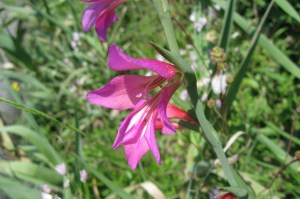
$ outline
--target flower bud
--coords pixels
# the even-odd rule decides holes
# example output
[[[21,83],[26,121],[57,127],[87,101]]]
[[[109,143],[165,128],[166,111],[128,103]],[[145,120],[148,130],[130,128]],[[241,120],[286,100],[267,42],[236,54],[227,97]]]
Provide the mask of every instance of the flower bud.
[[[215,46],[217,47],[214,47],[210,53],[210,58],[212,62],[212,63],[216,64],[221,63],[225,61],[225,55],[224,51],[221,47]]]
[[[215,100],[212,98],[208,100],[207,105],[209,108],[214,108],[215,106]]]

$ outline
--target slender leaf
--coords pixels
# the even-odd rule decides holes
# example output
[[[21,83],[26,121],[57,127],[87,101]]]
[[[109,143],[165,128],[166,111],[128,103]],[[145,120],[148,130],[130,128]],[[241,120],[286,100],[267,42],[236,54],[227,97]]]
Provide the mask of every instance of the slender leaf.
[[[41,198],[41,191],[37,189],[30,187],[20,182],[0,175],[0,189],[4,191],[11,199],[35,199]]]
[[[255,33],[252,38],[249,49],[248,49],[247,53],[242,62],[235,76],[234,75],[234,80],[230,87],[226,96],[225,102],[226,108],[227,106],[227,111],[230,109],[231,105],[237,94],[239,88],[243,79],[244,78],[252,56],[259,38],[260,33],[265,22],[267,18],[274,3],[274,0],[269,4],[269,5],[263,16],[261,21],[258,26]]]
[[[300,24],[300,15],[298,13],[290,3],[286,0],[275,0],[276,4],[284,11],[289,15],[299,22]]]
[[[289,72],[296,77],[300,79],[300,68],[289,58],[279,49],[263,34],[261,34],[258,42],[270,55],[270,56]],[[248,34],[252,34],[255,30],[255,28],[248,23],[242,16],[236,13],[234,15],[234,20],[236,24]],[[220,4],[223,10],[225,6],[223,1],[218,0],[214,0],[216,3]]]
[[[117,194],[119,196],[124,199],[133,199],[134,197],[130,195],[130,194],[126,192],[120,187],[106,177],[95,169],[91,167],[84,163],[83,162],[85,169],[94,175],[109,188],[113,191],[113,193]]]
[[[79,133],[83,135],[85,135],[85,133],[78,129],[68,124],[65,124],[60,121],[52,116],[38,110],[26,107],[18,103],[2,98],[0,98],[0,102],[4,102],[22,110],[36,115],[41,116],[50,120],[56,123],[57,124],[61,125],[61,126],[69,129]]]
[[[46,157],[48,162],[46,162],[52,166],[53,166],[57,165],[63,162],[63,160],[60,156],[55,150],[46,138],[42,135],[37,133],[26,127],[18,125],[2,127],[1,126],[0,131],[1,132],[6,132],[15,134],[20,136],[30,142]]]
[[[233,16],[235,8],[236,2],[236,0],[229,0],[228,3],[225,13],[225,16],[222,25],[222,30],[220,35],[219,46],[224,49],[225,52],[227,48],[229,43],[230,37],[233,21]]]
[[[2,173],[8,175],[12,177],[16,177],[23,180],[38,184],[46,184],[54,186],[59,184],[62,183],[62,176],[57,173],[54,169],[51,169],[28,162],[10,161],[0,161],[0,173]]]

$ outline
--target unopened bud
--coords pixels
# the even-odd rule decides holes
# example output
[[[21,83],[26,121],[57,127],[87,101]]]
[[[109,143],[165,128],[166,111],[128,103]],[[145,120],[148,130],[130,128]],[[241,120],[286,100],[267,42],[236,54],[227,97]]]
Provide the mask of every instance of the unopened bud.
[[[232,84],[233,80],[232,76],[227,76],[226,79],[226,83],[228,84]]]
[[[300,160],[300,151],[296,151],[295,154],[295,156],[294,156],[296,160]]]
[[[210,53],[210,57],[212,62],[215,64],[221,63],[225,61],[225,54],[223,49],[217,46],[215,47],[214,47]]]
[[[209,108],[214,108],[215,106],[215,100],[211,98],[211,99],[208,100],[207,105]]]
[[[218,64],[217,62],[217,67],[219,70],[223,70],[226,66],[226,62],[219,62]]]

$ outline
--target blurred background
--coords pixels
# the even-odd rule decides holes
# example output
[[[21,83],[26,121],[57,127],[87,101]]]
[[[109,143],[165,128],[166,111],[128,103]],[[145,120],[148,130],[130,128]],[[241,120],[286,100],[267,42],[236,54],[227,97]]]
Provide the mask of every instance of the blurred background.
[[[107,43],[101,43],[94,30],[84,34],[81,27],[81,16],[88,3],[72,0],[0,0],[0,97],[9,101],[0,103],[0,198],[183,198],[209,198],[219,193],[219,187],[228,186],[219,164],[215,164],[216,155],[201,133],[184,129],[178,130],[175,135],[163,135],[157,132],[158,142],[163,164],[158,166],[150,153],[146,154],[136,170],[131,170],[126,161],[122,147],[113,152],[112,147],[119,124],[128,113],[93,106],[86,101],[85,96],[88,91],[102,87],[113,77],[121,73],[109,70],[107,64],[107,53],[109,45],[116,42],[130,56],[164,60],[148,43],[153,42],[168,48],[162,27],[151,0],[130,0],[116,9],[120,20],[109,29]],[[221,0],[211,1],[170,0],[171,13],[182,57],[193,67],[197,76],[199,89],[209,121],[214,125],[221,137],[224,147],[230,139],[232,143],[226,153],[233,165],[260,198],[300,198],[300,163],[292,160],[300,149],[300,126],[299,117],[300,107],[299,60],[300,38],[300,3],[296,0],[289,0],[291,8],[279,3],[274,5],[262,29],[263,36],[253,54],[239,91],[227,115],[222,114],[222,104],[227,88],[222,92],[211,92],[211,71],[206,67],[210,62],[210,53],[216,45],[221,32],[224,15],[223,7],[229,2]],[[237,13],[226,52],[226,69],[223,74],[233,77],[249,49],[253,28],[257,27],[269,3],[263,0],[238,1],[236,8]],[[188,111],[190,106],[183,86],[175,94],[173,103]],[[207,102],[216,104],[208,107]]]

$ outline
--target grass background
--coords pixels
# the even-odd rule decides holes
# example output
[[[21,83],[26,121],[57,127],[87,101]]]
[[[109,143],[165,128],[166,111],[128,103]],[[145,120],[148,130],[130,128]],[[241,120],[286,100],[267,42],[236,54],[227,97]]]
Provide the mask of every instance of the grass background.
[[[121,148],[115,151],[111,149],[119,123],[128,113],[91,106],[85,99],[86,92],[102,86],[119,73],[107,69],[107,49],[112,42],[116,43],[131,56],[155,58],[157,54],[148,44],[149,40],[167,48],[167,42],[157,14],[151,1],[131,0],[117,9],[119,21],[110,28],[108,35],[108,42],[104,44],[100,42],[95,32],[83,33],[81,27],[81,16],[86,4],[80,1],[62,0],[43,1],[27,0],[20,1],[4,0],[0,3],[1,27],[0,31],[1,73],[1,97],[14,101],[23,107],[14,121],[13,109],[0,114],[4,123],[0,129],[1,135],[0,187],[10,198],[37,198],[41,193],[40,185],[49,184],[57,195],[64,198],[109,198],[147,198],[158,197],[160,191],[168,198],[208,198],[211,191],[217,187],[228,186],[219,166],[214,165],[215,154],[201,133],[181,129],[176,135],[168,136],[157,133],[163,164],[159,167],[148,152],[137,169],[133,171],[128,166]],[[285,167],[291,160],[300,145],[299,100],[300,85],[299,78],[299,19],[300,4],[295,0],[289,0],[297,14],[276,2],[262,28],[262,34],[275,46],[267,45],[260,40],[247,67],[246,74],[226,118],[219,118],[219,109],[206,109],[207,117],[218,131],[224,145],[237,131],[244,131],[243,135],[236,140],[226,154],[230,157],[239,154],[239,158],[233,165],[261,198],[300,198],[299,186],[300,182],[299,172],[300,166],[297,162]],[[209,52],[218,42],[208,42],[206,38],[207,33],[215,32],[219,38],[221,33],[224,15],[224,11],[215,9],[212,3],[218,3],[226,8],[227,1],[179,1],[170,1],[172,19],[177,21],[188,33],[192,41],[188,39],[181,28],[175,23],[175,29],[180,49],[186,50],[182,56],[188,63],[192,63],[190,53],[198,50],[203,56],[205,62],[209,64]],[[253,33],[249,26],[257,27],[268,5],[265,0],[250,1],[238,1],[235,11],[246,21],[234,23],[229,37],[230,42],[226,52],[226,60],[229,66],[228,71],[234,76],[249,48]],[[189,18],[191,12],[207,17],[208,22],[201,32],[197,32]],[[63,178],[55,172],[54,167],[61,162],[66,162],[69,174]],[[202,61],[198,55],[196,73],[199,81],[207,75],[207,71],[201,69]],[[78,172],[82,169],[87,169],[89,176],[87,183],[80,183]],[[188,109],[190,101],[186,100],[178,105]],[[64,189],[63,182],[70,179],[70,187]],[[199,93],[205,93],[209,88],[198,87]],[[150,185],[155,185],[159,190],[149,191]],[[285,56],[297,67],[294,71]],[[216,19],[210,16],[211,10],[216,11]],[[19,89],[12,89],[13,82],[17,82]],[[274,46],[281,52],[274,55]],[[31,108],[30,113],[24,111],[24,107]],[[81,35],[79,41],[75,41],[77,34]],[[215,100],[221,96],[211,95]],[[144,181],[153,183],[145,186]],[[189,45],[195,44],[196,50]],[[182,87],[175,98],[179,97]],[[3,108],[8,103],[1,103]]]

